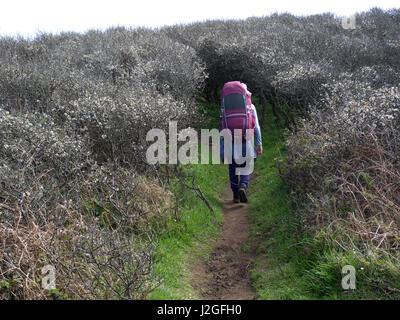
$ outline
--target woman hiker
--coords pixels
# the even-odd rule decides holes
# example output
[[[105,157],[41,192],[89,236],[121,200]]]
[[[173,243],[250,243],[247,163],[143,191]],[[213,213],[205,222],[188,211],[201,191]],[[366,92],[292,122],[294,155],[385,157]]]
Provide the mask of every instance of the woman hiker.
[[[254,158],[254,165],[258,155],[262,154],[262,142],[261,133],[256,108],[251,102],[251,92],[248,91],[246,84],[238,81],[233,81],[225,84],[221,94],[221,105],[220,130],[228,129],[232,132],[236,129],[240,129],[240,132],[246,132],[246,129],[250,129],[249,132],[254,134],[257,147],[254,146],[254,140],[252,139],[253,135],[243,134],[242,142],[232,141],[232,144],[227,144],[229,150],[224,151],[224,135],[220,139],[220,153],[222,161],[226,156],[229,164],[229,170],[230,184],[233,194],[233,201],[236,203],[242,202],[247,203],[247,197],[246,192],[248,185],[251,171],[245,170],[248,165],[249,159]],[[241,155],[238,149],[242,149]],[[244,158],[247,161],[243,162]]]

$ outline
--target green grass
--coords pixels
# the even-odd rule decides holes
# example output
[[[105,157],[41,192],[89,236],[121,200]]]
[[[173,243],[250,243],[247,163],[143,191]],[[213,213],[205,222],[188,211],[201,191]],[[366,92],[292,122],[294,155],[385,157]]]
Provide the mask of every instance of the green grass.
[[[291,206],[290,193],[279,176],[276,161],[285,154],[284,135],[284,130],[281,125],[271,124],[272,114],[268,114],[267,123],[262,133],[263,143],[263,154],[258,158],[254,174],[256,179],[252,181],[249,199],[250,237],[257,245],[257,250],[253,268],[250,273],[251,280],[259,299],[304,299],[311,298],[299,289],[296,258],[299,254],[297,244],[299,240],[296,236],[298,232],[297,220]]]
[[[381,290],[381,286],[398,288],[400,282],[396,276],[396,268],[385,260],[379,259],[373,255],[368,256],[349,250],[345,252],[335,244],[333,240],[343,238],[343,232],[330,230],[329,228],[322,229],[313,235],[307,234],[299,222],[301,214],[300,210],[292,205],[290,191],[278,175],[277,161],[283,161],[285,157],[285,131],[282,125],[273,124],[270,120],[263,130],[263,154],[257,161],[254,174],[256,179],[252,181],[249,198],[250,208],[250,237],[257,245],[257,250],[250,276],[259,299],[386,299],[394,294],[389,295]],[[351,265],[355,267],[356,273],[356,290],[344,291],[341,286],[342,275],[341,270],[344,265]],[[272,119],[271,109],[267,119]]]
[[[293,207],[289,188],[284,183],[279,176],[277,162],[285,160],[285,130],[282,124],[273,123],[271,110],[268,110],[268,123],[263,129],[263,154],[257,161],[255,168],[255,179],[251,186],[251,193],[249,197],[250,236],[257,246],[257,251],[250,277],[259,299],[334,299],[352,297],[345,294],[341,288],[341,261],[337,259],[333,251],[329,251],[325,248],[311,247],[311,252],[307,251],[308,245],[314,243],[314,238],[305,234],[302,230],[299,220],[300,213]]]
[[[371,279],[376,279],[376,286],[381,286],[380,281],[392,280],[391,273],[385,278],[380,277],[380,263],[351,252],[344,253],[329,245],[335,235],[332,231],[323,229],[313,236],[306,234],[299,223],[301,212],[292,205],[290,191],[278,175],[277,161],[282,161],[285,156],[285,131],[282,125],[274,123],[270,108],[267,115],[267,123],[263,130],[263,155],[259,157],[255,166],[254,179],[251,180],[249,198],[250,238],[258,245],[250,276],[259,299],[371,299],[382,298],[382,294],[370,287]],[[171,231],[162,237],[154,259],[154,272],[163,280],[163,284],[149,295],[148,299],[200,299],[199,293],[190,286],[189,264],[201,257],[206,259],[211,249],[209,241],[217,238],[222,220],[220,195],[228,183],[227,170],[224,165],[184,165],[184,169],[187,174],[197,176],[198,184],[213,207],[216,213],[211,212],[204,203],[190,190],[183,191],[175,184],[175,192],[182,197],[178,220],[170,222]],[[341,288],[341,268],[348,263],[357,269],[357,291],[347,292]],[[209,128],[216,125],[215,117],[210,117]]]
[[[198,184],[214,209],[214,213],[210,211],[204,202],[195,195],[193,191],[187,190],[182,195],[183,199],[181,203],[179,217],[178,221],[173,221],[173,229],[162,237],[155,256],[155,263],[154,270],[157,275],[163,279],[163,284],[149,295],[148,299],[195,299],[199,298],[196,293],[190,285],[189,280],[188,266],[189,262],[194,261],[200,255],[206,255],[210,249],[207,245],[211,239],[215,238],[219,231],[219,226],[222,222],[221,203],[219,196],[221,192],[226,186],[226,181],[227,169],[222,165],[199,165],[185,166],[186,173],[195,174],[198,179]],[[203,247],[203,251],[199,252],[198,247]]]
[[[219,196],[226,187],[228,180],[228,169],[223,165],[192,164],[183,166],[184,172],[189,176],[196,176],[198,185],[210,203],[215,212],[211,212],[204,202],[194,194],[193,190],[183,190],[176,181],[172,183],[174,192],[181,197],[179,212],[179,219],[170,222],[173,229],[162,237],[155,255],[154,271],[163,281],[162,285],[148,296],[148,299],[179,299],[200,299],[199,293],[194,290],[190,284],[189,264],[200,257],[206,257],[211,250],[210,241],[218,237],[219,227],[223,223],[222,212],[222,203]],[[203,125],[204,128],[212,128],[218,126],[218,118],[208,115],[209,122]],[[215,106],[208,106],[203,102],[204,113],[208,110],[220,110]],[[210,153],[210,164],[211,162],[211,151]],[[190,185],[191,181],[186,181]]]

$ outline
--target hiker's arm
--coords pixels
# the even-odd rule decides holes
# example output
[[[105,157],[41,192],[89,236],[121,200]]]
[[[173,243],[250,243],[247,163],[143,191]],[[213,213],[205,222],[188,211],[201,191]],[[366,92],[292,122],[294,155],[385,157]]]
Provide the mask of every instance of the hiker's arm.
[[[258,146],[262,146],[261,130],[260,129],[257,113],[255,106],[253,105],[252,109],[251,109],[254,115],[255,119],[255,131],[256,145]]]

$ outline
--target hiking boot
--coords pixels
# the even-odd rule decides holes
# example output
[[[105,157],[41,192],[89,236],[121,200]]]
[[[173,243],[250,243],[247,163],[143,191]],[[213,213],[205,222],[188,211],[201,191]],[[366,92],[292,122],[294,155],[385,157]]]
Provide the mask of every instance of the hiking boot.
[[[239,194],[240,202],[247,203],[248,199],[247,200],[246,190],[246,186],[245,184],[241,184],[240,188],[239,189]]]
[[[239,203],[240,201],[239,196],[234,196],[233,201],[235,203]]]

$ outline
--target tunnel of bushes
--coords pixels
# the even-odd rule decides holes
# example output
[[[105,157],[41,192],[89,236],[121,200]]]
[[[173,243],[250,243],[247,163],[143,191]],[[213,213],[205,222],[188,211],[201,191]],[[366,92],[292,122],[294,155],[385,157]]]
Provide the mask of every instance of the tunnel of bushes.
[[[290,186],[304,232],[314,234],[324,231],[329,235],[318,241],[328,245],[355,251],[360,258],[374,257],[371,267],[378,266],[392,278],[400,279],[398,272],[391,267],[398,259],[400,196],[400,138],[399,93],[400,65],[399,10],[382,10],[376,8],[357,14],[355,29],[343,29],[340,19],[329,13],[304,17],[282,14],[236,21],[212,21],[167,27],[155,30],[143,29],[111,28],[105,31],[92,30],[82,34],[67,32],[56,35],[42,33],[31,39],[3,37],[0,42],[0,236],[2,243],[0,267],[0,296],[6,298],[47,298],[37,280],[38,270],[45,264],[56,265],[59,275],[60,294],[77,298],[145,298],[154,285],[151,258],[155,251],[157,241],[174,209],[173,196],[164,181],[180,171],[170,167],[148,165],[145,160],[146,132],[155,127],[168,132],[169,120],[178,121],[178,129],[201,126],[205,119],[198,101],[201,96],[213,107],[219,104],[219,91],[223,83],[232,80],[240,80],[246,83],[259,102],[261,125],[274,121],[287,127],[287,157],[278,164],[281,177]],[[274,119],[266,119],[267,102],[271,105]],[[394,286],[384,282],[380,289],[387,293]],[[106,258],[118,254],[116,260]]]

